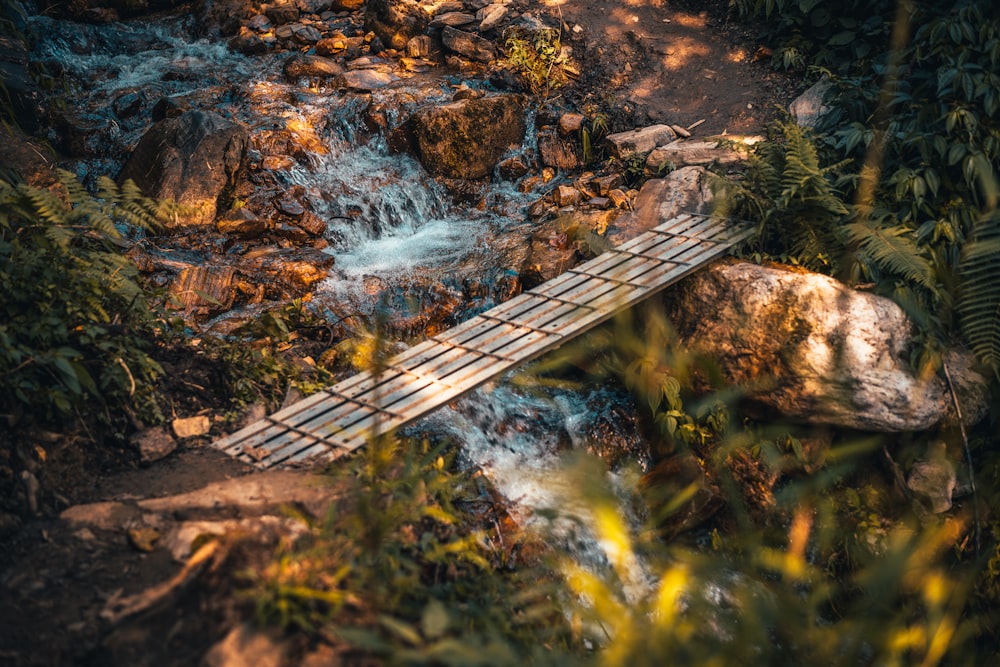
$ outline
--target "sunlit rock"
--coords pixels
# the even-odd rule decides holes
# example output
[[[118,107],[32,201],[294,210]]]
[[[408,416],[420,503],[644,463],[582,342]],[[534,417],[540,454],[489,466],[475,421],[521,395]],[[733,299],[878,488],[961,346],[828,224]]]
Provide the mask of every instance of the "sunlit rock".
[[[696,141],[676,140],[653,150],[647,157],[645,165],[648,173],[655,174],[660,172],[665,167],[676,169],[693,165],[708,166],[713,164],[722,165],[731,165],[739,162],[744,158],[740,153],[726,146],[720,144],[719,140]]]
[[[776,414],[791,421],[881,432],[922,431],[942,423],[951,413],[951,398],[944,379],[936,374],[921,378],[910,365],[914,329],[901,308],[889,299],[849,288],[830,277],[791,269],[740,262],[725,262],[703,269],[671,290],[670,315],[684,343],[717,362],[727,378],[747,392],[748,404],[763,415]],[[960,400],[966,420],[973,424],[986,413],[986,381],[971,370],[967,354],[952,352],[947,359],[953,375],[962,375]]]
[[[683,213],[710,213],[713,196],[710,185],[710,175],[703,167],[692,166],[673,171],[663,178],[648,180],[642,187],[633,205],[633,213],[618,220],[608,236],[614,245],[618,245]]]
[[[430,15],[414,0],[368,0],[365,9],[364,30],[374,32],[387,48],[403,49],[410,39],[424,33],[430,20]]]
[[[410,128],[414,137],[418,156],[425,167],[433,174],[456,178],[478,179],[488,176],[505,152],[513,145],[520,144],[524,136],[525,126],[521,104],[514,95],[497,95],[476,99],[466,99],[419,110],[410,118]]]
[[[299,54],[294,54],[283,64],[283,72],[287,80],[295,81],[301,78],[332,78],[342,75],[344,71],[342,67],[334,61],[322,56]]]
[[[131,178],[148,197],[174,199],[186,208],[185,214],[167,224],[168,229],[212,225],[217,211],[228,207],[237,178],[243,167],[249,138],[244,128],[216,114],[200,111],[190,111],[173,118],[168,118],[157,123],[143,136],[119,175],[119,183]]]
[[[605,139],[613,156],[620,159],[627,158],[635,154],[646,154],[659,146],[667,144],[676,138],[674,131],[667,125],[654,125],[609,135]]]

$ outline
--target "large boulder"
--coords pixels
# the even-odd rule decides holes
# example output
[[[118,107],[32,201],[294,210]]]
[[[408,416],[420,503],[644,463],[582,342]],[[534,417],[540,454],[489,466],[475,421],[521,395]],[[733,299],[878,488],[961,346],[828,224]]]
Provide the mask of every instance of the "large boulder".
[[[670,315],[684,343],[716,361],[729,379],[747,391],[750,404],[798,423],[821,424],[877,432],[921,431],[939,424],[951,416],[951,398],[946,383],[939,376],[919,377],[909,364],[914,329],[901,308],[889,299],[851,289],[829,277],[798,270],[740,262],[722,262],[703,269],[671,290]],[[971,424],[984,416],[987,408],[986,381],[972,370],[970,355],[953,351],[946,360],[956,383],[965,420]]]
[[[387,47],[402,50],[410,39],[424,33],[430,21],[430,14],[415,0],[368,0],[365,10],[364,26],[366,31],[374,32]]]
[[[239,172],[243,169],[249,137],[244,128],[215,114],[201,111],[189,111],[172,118],[167,118],[155,124],[141,139],[119,175],[119,183],[132,178],[145,195],[156,198],[171,198],[186,207],[186,214],[169,224],[167,228],[186,228],[213,225],[217,212],[227,209]]]
[[[413,135],[415,148],[422,163],[429,172],[446,177],[476,179],[488,176],[510,146],[519,144],[523,140],[525,129],[523,110],[516,96],[510,95],[497,95],[475,99],[464,99],[439,106],[427,107],[416,112],[410,119],[410,129]]]

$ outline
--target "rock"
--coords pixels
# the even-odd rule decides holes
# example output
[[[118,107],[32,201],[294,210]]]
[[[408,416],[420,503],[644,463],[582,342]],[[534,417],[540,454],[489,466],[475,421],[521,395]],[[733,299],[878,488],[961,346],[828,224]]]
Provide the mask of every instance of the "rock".
[[[478,28],[480,32],[487,32],[497,27],[507,15],[507,9],[503,4],[495,3],[482,8],[477,11],[476,18],[480,23]]]
[[[530,170],[529,166],[522,156],[513,156],[500,162],[497,167],[500,177],[509,181],[514,181],[526,175]]]
[[[349,43],[347,38],[343,34],[332,36],[322,39],[315,44],[315,51],[318,56],[328,56],[340,54],[348,49]]]
[[[689,451],[663,460],[640,479],[640,488],[650,507],[658,518],[658,527],[668,540],[683,532],[699,525],[710,518],[725,506],[725,497],[716,484],[709,479],[703,463]],[[667,515],[661,511],[666,507],[676,507]],[[678,505],[680,498],[687,499]]]
[[[573,206],[579,203],[582,199],[582,195],[579,190],[571,186],[559,185],[553,192],[553,201],[558,207]]]
[[[265,53],[268,49],[267,43],[259,36],[248,30],[242,30],[239,34],[231,38],[227,44],[228,48],[232,51],[238,52],[247,55],[259,55]]]
[[[938,425],[949,416],[950,395],[941,377],[918,378],[909,363],[914,330],[902,309],[889,299],[851,289],[829,277],[795,270],[739,262],[718,263],[696,273],[671,291],[670,317],[686,346],[715,360],[727,378],[747,392],[747,406],[762,414],[776,413],[790,421],[878,432],[922,431]],[[973,400],[966,395],[961,402],[970,406],[969,420],[978,420],[984,409],[972,409]],[[962,382],[980,385],[973,375]]]
[[[344,85],[349,89],[361,91],[371,91],[386,87],[399,79],[390,73],[369,69],[358,69],[346,72],[343,77]]]
[[[616,209],[619,208],[627,208],[631,204],[628,193],[620,189],[616,188],[608,191],[608,199]]]
[[[553,128],[544,128],[537,133],[537,142],[539,155],[543,165],[563,169],[574,169],[580,166],[580,160],[575,142],[561,136]]]
[[[435,16],[429,23],[429,28],[441,28],[446,26],[455,27],[461,27],[472,23],[476,21],[476,16],[458,11],[453,12],[446,12]]]
[[[608,196],[611,190],[616,189],[623,183],[623,177],[619,174],[612,174],[605,176],[596,178],[591,181],[591,185],[596,186],[599,196]]]
[[[462,31],[447,26],[442,29],[442,42],[446,48],[467,59],[482,62],[489,62],[496,59],[497,55],[496,49],[492,42],[473,33]]]
[[[160,531],[155,527],[138,524],[127,529],[126,534],[130,545],[137,550],[147,553],[154,551],[161,537]]]
[[[798,125],[809,128],[815,127],[823,115],[828,112],[829,107],[823,103],[825,97],[834,84],[825,76],[790,103],[789,112]]]
[[[906,483],[908,488],[935,514],[943,513],[952,507],[952,499],[957,486],[957,477],[955,465],[947,458],[947,446],[945,442],[939,441],[931,446],[928,459],[917,461],[913,464],[909,472]]]
[[[410,39],[423,33],[427,29],[430,18],[427,12],[414,0],[368,0],[365,10],[364,29],[375,33],[388,48],[403,49]]]
[[[298,20],[300,15],[299,9],[292,4],[274,4],[267,7],[264,13],[271,23],[277,26],[294,22]]]
[[[211,429],[211,419],[206,415],[197,415],[192,417],[174,419],[172,423],[172,429],[176,437],[180,439],[201,436],[207,434]]]
[[[253,629],[250,625],[242,625],[235,628],[223,639],[209,649],[201,659],[201,667],[281,667],[287,664],[291,650],[289,642]]]
[[[178,444],[165,426],[158,426],[139,431],[131,436],[130,443],[139,450],[141,463],[150,463],[164,458],[176,450]]]
[[[322,33],[314,27],[310,25],[296,23],[291,25],[292,31],[292,38],[300,44],[307,45],[317,44],[322,38]]]
[[[672,172],[662,179],[651,179],[644,184],[635,200],[633,214],[619,221],[616,230],[609,236],[612,243],[617,245],[657,226],[684,212],[709,213],[713,195],[711,191],[708,172],[701,167],[686,167]]]
[[[645,163],[647,173],[654,174],[659,173],[664,165],[670,165],[675,169],[693,165],[706,166],[714,164],[723,165],[729,165],[737,163],[744,159],[743,155],[728,147],[720,146],[718,141],[691,141],[677,140],[663,146],[658,147],[650,152]]]
[[[334,256],[318,250],[298,248],[293,253],[280,250],[265,252],[244,259],[240,269],[261,274],[269,290],[282,290],[272,295],[276,298],[286,294],[296,294],[326,277],[335,260]]]
[[[216,228],[219,233],[230,235],[238,238],[245,239],[257,238],[267,230],[267,221],[261,218],[245,207],[241,207],[227,212],[220,217],[216,224]]]
[[[191,212],[166,225],[168,229],[205,226],[213,223],[218,210],[227,208],[238,176],[243,169],[249,137],[242,127],[215,114],[201,111],[188,111],[177,116],[159,121],[142,137],[118,177],[119,183],[132,178],[147,197],[175,199]]]
[[[609,135],[605,139],[613,156],[620,159],[625,159],[636,153],[645,154],[660,146],[673,141],[676,137],[674,131],[667,125],[660,124]]]
[[[425,168],[433,174],[456,178],[476,179],[488,176],[504,153],[513,145],[519,144],[523,140],[525,127],[521,104],[514,95],[501,94],[477,99],[467,99],[422,109],[413,114],[409,122],[418,155]]]
[[[365,5],[365,0],[333,0],[331,4],[331,9],[336,12],[344,12],[342,11],[353,12],[359,10]]]
[[[177,309],[193,315],[201,315],[228,310],[232,307],[235,297],[234,277],[235,272],[232,266],[212,265],[192,265],[182,269],[169,286],[170,297],[170,305]]]
[[[678,137],[683,138],[687,138],[691,137],[691,132],[685,128],[679,125],[671,124],[670,127]]]
[[[282,69],[286,80],[293,82],[301,78],[333,78],[341,75],[345,72],[342,67],[334,61],[322,56],[314,55],[295,54],[285,62]]]
[[[426,58],[431,55],[433,47],[433,41],[431,37],[427,35],[418,35],[407,41],[405,48],[407,56],[414,58]]]
[[[563,136],[569,136],[578,132],[582,129],[585,119],[584,115],[577,113],[565,113],[558,119],[558,127],[559,133]]]

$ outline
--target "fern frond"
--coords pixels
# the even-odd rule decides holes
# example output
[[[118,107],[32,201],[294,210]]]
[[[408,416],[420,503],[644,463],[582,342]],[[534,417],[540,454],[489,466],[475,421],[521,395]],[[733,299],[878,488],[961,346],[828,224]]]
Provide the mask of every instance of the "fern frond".
[[[932,293],[938,292],[933,267],[906,229],[899,227],[881,227],[868,222],[855,222],[846,225],[847,236],[850,243],[857,245],[860,251],[868,256],[873,263],[888,272],[924,287]]]
[[[995,212],[990,216],[982,219],[975,230],[974,239],[966,245],[959,267],[960,282],[960,294],[958,305],[962,333],[981,362],[992,369],[1000,380],[1000,213]]]

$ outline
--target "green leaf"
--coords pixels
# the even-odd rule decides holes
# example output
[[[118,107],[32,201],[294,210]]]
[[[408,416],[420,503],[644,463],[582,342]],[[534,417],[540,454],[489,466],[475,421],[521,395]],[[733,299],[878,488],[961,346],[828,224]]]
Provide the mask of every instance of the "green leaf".
[[[434,640],[442,637],[448,628],[449,622],[449,618],[448,613],[444,605],[438,599],[431,599],[424,609],[421,620],[421,631],[424,637],[429,640]]]

